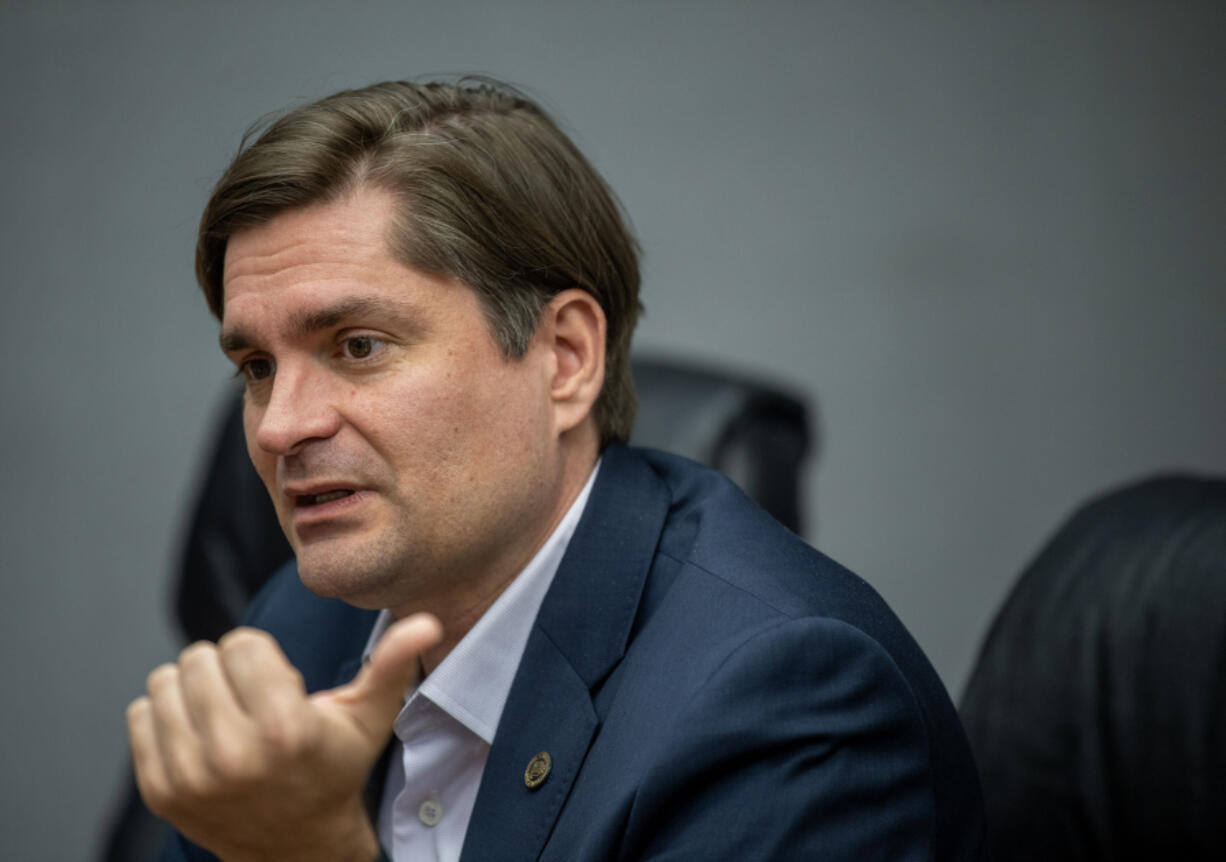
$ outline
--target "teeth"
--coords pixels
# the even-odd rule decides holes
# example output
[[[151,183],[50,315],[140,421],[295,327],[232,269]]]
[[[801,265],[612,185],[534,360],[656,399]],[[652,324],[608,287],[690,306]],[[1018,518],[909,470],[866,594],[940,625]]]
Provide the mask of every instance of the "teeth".
[[[353,492],[349,490],[338,490],[315,495],[311,499],[312,504],[321,504],[329,502],[351,495]]]

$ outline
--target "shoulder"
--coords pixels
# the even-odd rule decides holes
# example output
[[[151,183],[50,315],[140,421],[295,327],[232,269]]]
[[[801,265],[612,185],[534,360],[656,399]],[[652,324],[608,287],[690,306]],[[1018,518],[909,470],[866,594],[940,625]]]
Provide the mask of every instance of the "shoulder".
[[[632,858],[666,850],[681,858],[980,859],[983,838],[982,809],[972,763],[948,698],[928,690],[876,639],[844,620],[821,616],[791,616],[727,598],[696,604],[678,594],[679,605],[662,610],[640,633],[602,695],[602,730],[589,765],[588,783],[605,788],[626,786],[630,800],[620,829]]]
[[[858,792],[881,798],[882,806],[865,806],[863,812],[890,810],[899,829],[934,827],[932,849],[937,859],[969,856],[982,833],[978,779],[957,714],[939,677],[905,627],[869,584],[774,521],[726,478],[698,465],[663,453],[641,452],[641,456],[668,486],[670,502],[625,665],[629,687],[652,690],[668,704],[655,715],[656,727],[672,727],[653,775],[682,774],[681,765],[716,756],[748,777],[762,770],[751,764],[761,757],[771,781],[803,769],[812,792],[801,803],[820,806]],[[655,710],[640,695],[629,694],[640,710]]]
[[[843,622],[881,644],[889,652],[903,654],[919,650],[899,621],[870,584],[778,523],[723,475],[685,459],[652,450],[637,450],[668,487],[670,505],[656,551],[657,568],[668,583],[680,575],[692,588],[720,595],[721,600],[763,606],[787,618],[814,617]]]
[[[912,687],[886,652],[859,630],[838,621],[820,618],[780,618],[743,634],[739,644],[724,651],[705,678],[686,686],[667,723],[668,731],[640,782],[638,809],[648,820],[674,800],[693,807],[696,818],[702,809],[724,810],[725,817],[748,817],[756,826],[750,834],[722,835],[721,841],[743,842],[746,855],[764,850],[762,841],[777,841],[766,856],[826,852],[837,858],[925,859],[934,856],[936,803],[926,727]],[[651,825],[632,823],[646,834],[657,832]]]

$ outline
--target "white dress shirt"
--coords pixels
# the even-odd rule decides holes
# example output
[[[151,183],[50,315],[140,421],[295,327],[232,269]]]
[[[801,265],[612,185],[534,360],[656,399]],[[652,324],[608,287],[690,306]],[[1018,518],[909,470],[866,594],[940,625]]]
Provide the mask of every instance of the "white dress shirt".
[[[393,726],[397,742],[391,754],[377,825],[380,841],[394,862],[425,860],[458,861],[493,738],[540,605],[553,579],[590,494],[599,466],[599,460],[577,498],[541,549],[441,663],[409,695]],[[367,657],[393,619],[385,609],[377,619],[365,651]]]

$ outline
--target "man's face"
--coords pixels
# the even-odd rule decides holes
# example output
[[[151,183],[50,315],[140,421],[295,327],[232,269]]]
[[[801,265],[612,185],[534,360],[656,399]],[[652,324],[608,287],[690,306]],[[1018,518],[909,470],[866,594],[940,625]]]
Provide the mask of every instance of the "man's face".
[[[246,377],[245,426],[250,455],[273,500],[280,522],[296,553],[302,579],[311,590],[365,607],[395,607],[450,600],[475,579],[514,576],[552,529],[560,479],[550,395],[551,349],[538,337],[522,359],[506,360],[490,333],[475,293],[465,285],[410,269],[392,257],[386,241],[393,198],[380,190],[363,189],[342,201],[285,212],[264,225],[240,231],[229,240],[224,267],[223,348]]]

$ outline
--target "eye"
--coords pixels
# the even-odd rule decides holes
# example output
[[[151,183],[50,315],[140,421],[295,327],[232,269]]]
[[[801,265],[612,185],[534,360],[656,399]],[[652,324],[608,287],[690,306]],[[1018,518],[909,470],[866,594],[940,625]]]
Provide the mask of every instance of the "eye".
[[[256,382],[266,380],[272,376],[274,369],[274,364],[270,359],[264,358],[253,358],[245,361],[240,365],[239,371],[249,382]]]
[[[384,344],[382,340],[374,337],[362,335],[364,336],[354,336],[345,338],[341,343],[342,352],[345,358],[361,360],[369,358],[378,352]]]

